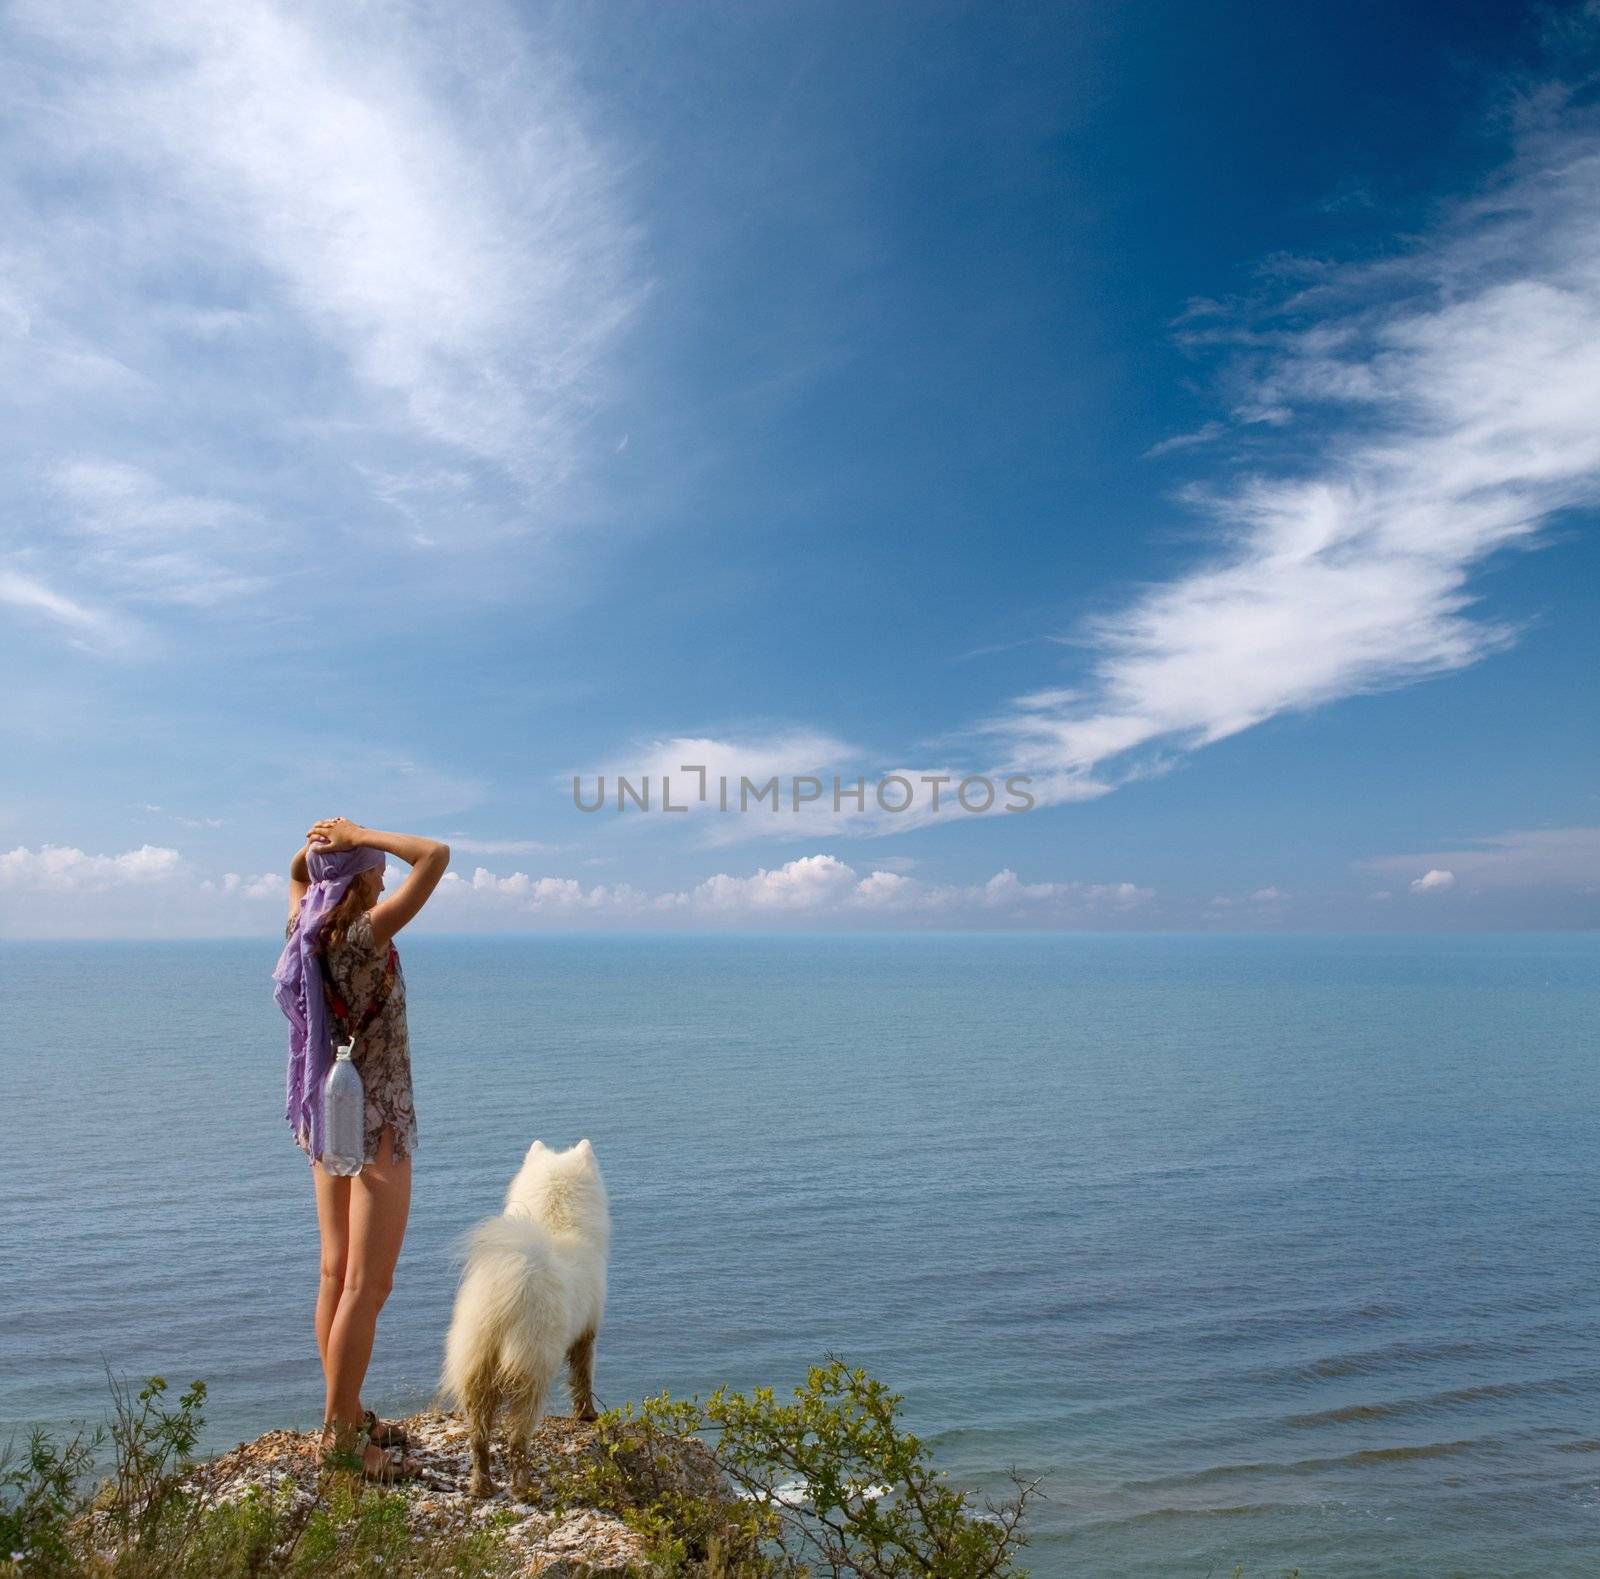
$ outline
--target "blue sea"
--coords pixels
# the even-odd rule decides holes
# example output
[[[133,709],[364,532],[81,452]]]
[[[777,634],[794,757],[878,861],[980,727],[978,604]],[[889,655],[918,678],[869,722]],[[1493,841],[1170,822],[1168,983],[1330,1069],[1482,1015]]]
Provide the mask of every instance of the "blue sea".
[[[411,1228],[369,1379],[368,1402],[398,1412],[429,1397],[454,1288],[453,1241],[498,1201],[529,1140],[593,1139],[614,1200],[613,1280],[596,1375],[602,1401],[800,1381],[807,1365],[835,1352],[883,1377],[952,1477],[997,1494],[1010,1467],[1044,1480],[1027,1561],[1036,1575],[1279,1575],[1574,1575],[1600,1572],[1600,941],[1593,937],[940,936],[404,938],[421,1134]],[[285,1029],[268,993],[276,942],[0,944],[0,1279],[0,1429],[102,1413],[106,1371],[210,1383],[209,1446],[320,1418],[321,1388],[310,1323],[318,1250],[308,1169],[281,1121]]]

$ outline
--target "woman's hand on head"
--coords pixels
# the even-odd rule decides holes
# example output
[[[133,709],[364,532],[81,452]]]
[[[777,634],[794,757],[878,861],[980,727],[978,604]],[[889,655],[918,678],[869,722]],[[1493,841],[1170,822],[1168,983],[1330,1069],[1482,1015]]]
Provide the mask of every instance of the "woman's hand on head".
[[[307,834],[308,845],[334,852],[350,850],[362,842],[361,836],[365,830],[345,817],[335,817],[320,820],[314,824]]]

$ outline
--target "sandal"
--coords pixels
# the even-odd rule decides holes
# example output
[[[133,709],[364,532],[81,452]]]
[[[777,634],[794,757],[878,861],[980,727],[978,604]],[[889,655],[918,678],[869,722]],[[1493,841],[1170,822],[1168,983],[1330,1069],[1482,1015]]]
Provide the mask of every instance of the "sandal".
[[[327,1473],[352,1472],[362,1467],[367,1443],[360,1433],[360,1428],[346,1428],[336,1431],[330,1426],[325,1426],[321,1435],[317,1456],[321,1469]]]
[[[376,1446],[404,1449],[410,1445],[409,1434],[398,1424],[380,1421],[373,1410],[366,1410],[363,1419],[363,1426],[371,1443]]]
[[[319,1453],[322,1470],[331,1473],[353,1473],[359,1470],[365,1480],[388,1484],[414,1478],[421,1468],[414,1460],[407,1458],[399,1447],[372,1440],[358,1427],[354,1436],[345,1431],[334,1434],[324,1431]],[[375,1464],[368,1463],[368,1454],[376,1452],[379,1461]]]
[[[406,1458],[398,1447],[382,1446],[373,1441],[368,1445],[380,1454],[378,1465],[368,1465],[363,1453],[362,1474],[366,1480],[382,1484],[390,1484],[415,1478],[420,1467],[413,1460]]]

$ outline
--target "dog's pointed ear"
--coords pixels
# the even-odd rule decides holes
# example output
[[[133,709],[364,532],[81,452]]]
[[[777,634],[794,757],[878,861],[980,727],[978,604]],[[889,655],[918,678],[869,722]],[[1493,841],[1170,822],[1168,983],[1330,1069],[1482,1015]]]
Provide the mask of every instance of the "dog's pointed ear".
[[[578,1142],[575,1149],[581,1154],[587,1156],[593,1156],[593,1149],[588,1138],[584,1137]]]
[[[528,1149],[529,1155],[546,1150],[545,1145],[542,1140],[535,1138]]]

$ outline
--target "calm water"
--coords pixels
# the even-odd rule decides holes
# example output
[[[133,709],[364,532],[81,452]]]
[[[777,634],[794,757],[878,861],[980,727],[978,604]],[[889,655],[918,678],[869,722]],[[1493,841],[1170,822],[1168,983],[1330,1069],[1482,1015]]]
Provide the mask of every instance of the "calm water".
[[[908,1416],[954,1475],[997,1489],[1006,1465],[1047,1477],[1029,1562],[1037,1575],[1275,1573],[1296,1562],[1307,1575],[1560,1575],[1600,1570],[1600,1085],[1596,938],[954,937],[816,939],[592,938],[409,941],[406,952],[421,1133],[412,1228],[381,1334],[368,1400],[398,1411],[429,1393],[453,1290],[452,1239],[497,1202],[529,1139],[594,1140],[614,1198],[613,1288],[597,1373],[601,1399],[792,1381],[831,1350],[874,1369],[906,1395]],[[276,945],[0,945],[0,1278],[0,1420],[9,1423],[99,1414],[105,1361],[121,1372],[210,1381],[212,1446],[319,1416],[320,1386],[309,1325],[316,1245],[309,1177],[280,1120],[284,1029],[267,991]]]

